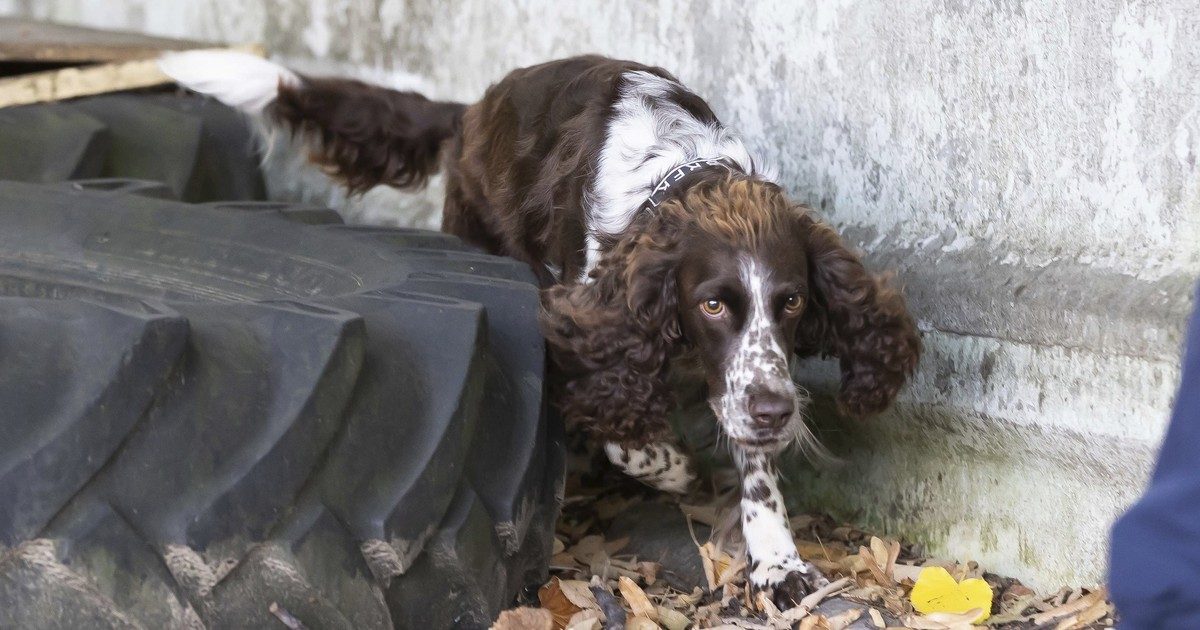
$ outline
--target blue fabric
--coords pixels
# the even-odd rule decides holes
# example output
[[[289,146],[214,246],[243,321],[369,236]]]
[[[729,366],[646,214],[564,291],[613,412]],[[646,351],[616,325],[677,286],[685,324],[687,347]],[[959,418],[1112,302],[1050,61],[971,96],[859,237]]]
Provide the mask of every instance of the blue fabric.
[[[1174,411],[1152,479],[1145,493],[1113,527],[1109,572],[1111,595],[1121,617],[1120,627],[1131,630],[1178,628],[1200,629],[1200,290],[1199,286],[1188,331],[1181,381]]]

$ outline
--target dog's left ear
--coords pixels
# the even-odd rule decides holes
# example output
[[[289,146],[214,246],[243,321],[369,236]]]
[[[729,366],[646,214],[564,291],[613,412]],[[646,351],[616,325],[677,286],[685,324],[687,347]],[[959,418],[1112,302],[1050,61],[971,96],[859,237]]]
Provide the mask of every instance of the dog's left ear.
[[[591,274],[590,282],[553,286],[542,292],[541,328],[560,377],[565,377],[565,391],[557,398],[565,418],[581,421],[594,433],[608,441],[643,444],[668,438],[671,430],[666,418],[673,402],[666,378],[669,355],[680,338],[675,279],[682,223],[663,211],[640,230],[634,230],[612,245]]]
[[[809,268],[810,302],[797,330],[796,352],[801,356],[832,355],[839,357],[842,380],[837,402],[841,413],[854,417],[869,416],[885,410],[894,400],[900,388],[915,369],[921,352],[921,340],[901,293],[888,285],[884,278],[869,273],[856,255],[845,247],[837,233],[802,210],[800,225]]]

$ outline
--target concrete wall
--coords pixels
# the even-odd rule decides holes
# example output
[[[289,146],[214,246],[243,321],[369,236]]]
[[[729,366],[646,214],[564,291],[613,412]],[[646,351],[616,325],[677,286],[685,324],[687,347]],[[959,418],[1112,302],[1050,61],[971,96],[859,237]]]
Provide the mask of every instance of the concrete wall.
[[[778,165],[782,181],[797,198],[821,210],[867,252],[873,263],[897,268],[926,337],[927,356],[913,385],[889,416],[855,426],[822,419],[826,437],[847,460],[843,467],[812,473],[798,463],[792,475],[794,501],[873,522],[926,543],[935,553],[970,559],[1045,587],[1103,580],[1107,527],[1137,494],[1152,464],[1178,380],[1177,358],[1192,283],[1200,271],[1200,6],[1193,1],[1033,0],[875,2],[762,0],[705,2],[618,0],[592,4],[550,0],[433,2],[428,0],[0,0],[0,10],[70,22],[232,42],[262,41],[281,58],[305,68],[368,73],[380,79],[425,86],[436,96],[471,100],[510,68],[581,52],[598,52],[661,64],[709,100],[722,118],[742,130],[753,148]],[[808,379],[829,385],[831,367],[807,366]],[[437,221],[426,211],[413,221]]]

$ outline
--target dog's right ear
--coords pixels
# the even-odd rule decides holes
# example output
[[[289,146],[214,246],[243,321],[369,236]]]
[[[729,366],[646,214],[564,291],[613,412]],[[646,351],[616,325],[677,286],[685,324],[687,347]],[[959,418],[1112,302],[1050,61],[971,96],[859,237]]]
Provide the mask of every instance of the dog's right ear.
[[[680,337],[675,278],[680,252],[678,231],[666,214],[655,217],[644,230],[633,230],[607,252],[585,283],[554,286],[543,291],[541,323],[553,361],[567,377],[566,390],[560,398],[562,411],[569,419],[580,420],[608,441],[626,442],[666,438],[670,427],[664,422],[671,405],[671,396],[665,380],[668,357]]]

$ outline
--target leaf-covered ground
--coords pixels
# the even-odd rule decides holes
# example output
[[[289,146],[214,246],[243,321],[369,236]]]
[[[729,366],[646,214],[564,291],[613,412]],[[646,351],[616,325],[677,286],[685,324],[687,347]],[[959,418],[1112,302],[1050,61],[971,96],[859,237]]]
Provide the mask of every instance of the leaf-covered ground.
[[[733,479],[710,483],[710,490],[679,499],[656,493],[613,473],[589,476],[575,472],[568,478],[567,497],[558,526],[550,580],[527,605],[504,612],[493,627],[504,629],[577,630],[666,628],[811,629],[906,628],[960,630],[971,628],[1053,628],[1059,630],[1110,627],[1115,621],[1103,588],[1068,588],[1052,593],[1036,593],[1015,580],[994,575],[975,563],[927,558],[919,547],[838,522],[824,515],[802,514],[791,517],[792,531],[802,556],[816,564],[833,581],[832,588],[810,597],[798,607],[780,612],[766,598],[756,597],[746,589],[744,552],[729,511]],[[957,580],[982,578],[991,590],[991,615],[978,626],[972,624],[982,612],[920,614],[914,610],[910,595],[922,567],[942,566]]]

